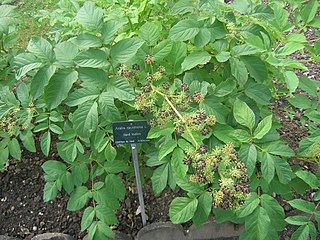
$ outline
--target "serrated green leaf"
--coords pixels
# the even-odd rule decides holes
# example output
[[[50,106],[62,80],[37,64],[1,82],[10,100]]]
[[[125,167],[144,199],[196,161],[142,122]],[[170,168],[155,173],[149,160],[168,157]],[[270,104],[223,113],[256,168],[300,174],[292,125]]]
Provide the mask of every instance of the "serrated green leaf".
[[[247,168],[247,173],[250,177],[252,175],[255,169],[257,157],[257,152],[256,148],[254,144],[245,144],[243,145],[242,145],[239,151],[239,154],[240,158],[245,164]]]
[[[99,49],[90,49],[79,53],[75,58],[74,60],[77,65],[81,67],[96,68],[103,68],[109,65],[107,58],[108,55],[103,51]]]
[[[147,23],[143,24],[139,30],[140,34],[139,36],[144,40],[150,45],[155,45],[159,39],[160,37],[161,30],[162,28],[160,24],[158,24],[151,22],[145,22]]]
[[[114,224],[118,222],[117,218],[114,212],[110,209],[103,205],[98,205],[96,208],[96,214],[97,218],[104,222],[108,224]]]
[[[48,160],[41,166],[44,171],[47,175],[49,175],[57,177],[64,174],[66,171],[66,165],[61,162],[54,160]]]
[[[18,98],[22,106],[22,107],[27,108],[31,102],[31,99],[29,93],[29,87],[23,82],[17,87],[16,92],[17,98]]]
[[[86,208],[83,213],[81,220],[81,231],[83,231],[87,229],[92,223],[95,216],[95,209],[92,207],[90,206]]]
[[[195,197],[194,199],[185,197],[177,197],[172,201],[170,205],[169,212],[170,220],[175,224],[186,222],[191,219],[196,211],[198,203],[198,201]]]
[[[32,37],[27,47],[28,51],[33,54],[38,58],[43,61],[50,62],[54,61],[54,54],[53,49],[50,43],[46,40],[42,38],[36,37]]]
[[[104,12],[101,8],[96,6],[93,2],[85,2],[83,6],[81,7],[76,16],[76,20],[84,27],[88,28],[92,30],[96,30],[100,28],[103,22],[103,16]]]
[[[262,83],[264,81],[268,78],[268,70],[264,61],[261,60],[261,58],[254,56],[242,56],[241,59],[242,62],[244,62],[249,72],[250,76],[254,78],[258,82]]]
[[[298,86],[299,84],[299,79],[295,73],[296,72],[290,71],[286,71],[284,75],[285,80],[287,84],[288,88],[290,92],[294,92]]]
[[[3,170],[4,166],[7,162],[9,157],[9,152],[8,147],[6,147],[0,151],[0,173]]]
[[[274,177],[275,169],[275,165],[274,161],[273,156],[268,153],[262,153],[261,164],[262,175],[265,180],[269,183],[271,182]]]
[[[169,34],[169,38],[175,41],[184,41],[189,40],[194,37],[199,33],[200,29],[198,24],[195,20],[187,19],[186,20],[182,20],[180,21],[170,29]]]
[[[63,132],[62,128],[55,124],[51,123],[49,125],[49,129],[53,132],[59,135],[60,134],[64,133]]]
[[[50,131],[48,131],[44,133],[41,137],[40,142],[40,146],[42,151],[45,156],[48,156],[49,154],[51,143],[51,136]]]
[[[43,201],[46,202],[51,201],[49,200],[54,200],[56,197],[58,193],[58,189],[56,183],[57,182],[46,182],[44,187],[43,194]]]
[[[285,219],[286,222],[292,225],[297,225],[299,226],[308,224],[309,220],[310,221],[308,216],[290,216]]]
[[[169,172],[169,165],[167,162],[159,167],[154,171],[152,177],[151,176],[153,192],[154,191],[157,194],[161,193],[167,185]]]
[[[172,49],[173,45],[172,41],[168,39],[166,39],[158,43],[154,48],[153,53],[155,60],[155,61],[159,61],[163,59],[164,58],[169,55]]]
[[[275,142],[270,144],[264,149],[269,153],[274,155],[278,155],[286,157],[291,157],[295,155],[294,151],[289,147],[283,143],[281,142]]]
[[[188,166],[187,165],[183,163],[183,158],[184,160],[185,155],[182,149],[180,148],[176,148],[173,152],[171,159],[171,165],[172,169],[176,176],[180,176],[185,177],[188,170]]]
[[[286,224],[284,220],[285,216],[284,210],[280,205],[277,200],[272,197],[271,196],[266,194],[262,194],[261,199],[261,205],[266,211],[268,215],[271,222],[271,225],[278,231],[283,230]]]
[[[319,3],[317,0],[311,0],[302,8],[301,12],[301,16],[303,20],[305,23],[309,23],[313,20],[316,15],[318,11]]]
[[[259,139],[260,139],[266,135],[270,130],[272,126],[272,115],[270,115],[266,117],[260,122],[259,123],[254,131],[254,138]]]
[[[63,100],[67,98],[68,93],[72,87],[73,83],[77,80],[78,75],[76,71],[69,69],[63,69],[59,70],[53,75],[49,81],[49,84],[45,87],[44,92],[44,99],[49,109],[53,109],[57,107]]]
[[[244,102],[239,99],[236,99],[234,103],[233,109],[233,113],[235,118],[238,123],[249,128],[251,130],[252,130],[255,124],[255,115],[248,105]]]
[[[18,80],[30,71],[39,67],[43,64],[41,61],[32,54],[30,53],[21,53],[14,57],[13,65],[16,70],[16,79]]]
[[[108,190],[113,196],[119,199],[123,199],[125,196],[126,190],[121,178],[122,177],[112,174],[108,174],[105,179],[105,183]]]
[[[59,43],[55,46],[54,51],[56,59],[56,63],[60,64],[66,67],[71,67],[75,65],[74,59],[78,54],[78,49],[76,45],[70,42],[62,42],[60,43]]]
[[[179,14],[184,14],[190,12],[191,12],[195,9],[195,5],[193,1],[192,3],[192,0],[181,0],[177,2],[176,2],[170,10],[170,14],[174,15]]]
[[[232,56],[238,56],[251,55],[262,51],[263,50],[254,47],[247,44],[244,44],[240,45],[236,45],[236,46],[232,48],[231,53]]]
[[[109,141],[109,144],[106,146],[104,154],[106,159],[106,160],[111,161],[115,160],[116,154],[117,156],[117,152],[116,150]]]
[[[291,238],[291,240],[303,240],[308,239],[309,233],[310,230],[309,225],[303,225],[299,227],[293,234]]]
[[[89,199],[89,194],[88,196],[89,191],[87,187],[83,186],[77,186],[75,190],[71,195],[68,201],[67,205],[67,209],[70,211],[75,211],[79,210],[84,207]]]
[[[23,132],[20,134],[20,138],[22,142],[24,147],[29,151],[32,152],[36,152],[35,141],[34,136],[30,130],[26,131],[28,132]]]
[[[100,88],[105,85],[107,80],[107,76],[106,72],[100,69],[92,68],[81,68],[77,69],[79,75],[79,79],[83,82],[80,84],[84,87],[91,88],[93,87]]]
[[[250,84],[245,86],[245,93],[248,97],[252,99],[258,103],[262,105],[268,105],[270,102],[271,98],[271,94],[270,90],[266,85],[258,83],[250,83]]]
[[[301,94],[299,94],[292,97],[288,98],[288,100],[292,106],[293,105],[296,108],[308,109],[312,108],[312,101],[308,98],[309,97]]]
[[[320,185],[320,183],[317,177],[317,176],[312,173],[307,171],[300,170],[296,172],[295,171],[295,175],[301,179],[305,182],[311,187],[314,189],[319,189]]]
[[[76,106],[91,100],[94,100],[99,96],[100,92],[97,88],[93,88],[80,88],[71,93],[65,101],[66,104],[71,107],[74,106]]]
[[[286,56],[291,54],[299,50],[300,50],[304,49],[304,45],[300,43],[292,42],[288,42],[287,44],[279,49],[278,48],[277,55],[280,56]]]
[[[78,45],[80,49],[94,48],[98,48],[102,46],[102,40],[98,37],[94,35],[87,33],[81,33],[81,34],[77,36],[74,40],[74,43]]]
[[[17,139],[16,138],[12,138],[8,145],[8,149],[11,156],[16,159],[19,160],[21,160],[21,150],[20,145]]]
[[[266,210],[262,207],[258,206],[254,211],[252,215],[249,216],[245,223],[245,227],[246,231],[250,234],[251,239],[268,239],[267,236],[272,234],[270,233],[273,229],[271,225],[271,222]]]
[[[120,100],[128,100],[130,101],[135,99],[135,96],[132,88],[126,79],[125,79],[121,77],[111,77],[113,78],[109,79],[108,84],[106,88],[107,93],[108,91],[109,96],[111,96]]]
[[[292,172],[291,168],[289,164],[285,159],[277,157],[273,157],[275,166],[275,169],[279,179],[280,183],[284,184],[288,184],[291,180]]]
[[[98,106],[96,102],[88,102],[78,107],[80,108],[78,108],[73,114],[72,119],[73,124],[76,131],[81,137],[88,137],[90,136],[92,132],[94,132],[97,127],[98,123]]]
[[[216,55],[215,56],[218,62],[224,62],[228,61],[231,55],[230,56],[230,52],[223,51],[221,52]]]
[[[105,23],[102,29],[102,36],[103,42],[104,44],[108,44],[114,40],[116,36],[115,35],[118,30],[122,27],[124,23],[119,21],[114,20],[110,20],[106,23]]]
[[[315,207],[314,203],[301,199],[295,199],[287,202],[292,206],[292,207],[307,213],[313,214],[315,211]]]
[[[112,161],[106,161],[104,164],[104,168],[107,173],[117,173],[126,171],[128,169],[128,165],[123,161],[118,160],[114,160]]]
[[[198,226],[202,224],[208,220],[208,217],[211,211],[212,205],[212,196],[210,193],[206,192],[202,193],[198,199],[198,203],[197,208],[193,217],[192,220],[195,225]]]
[[[190,182],[188,178],[187,177],[183,178],[180,178],[180,177],[176,179],[176,182],[179,187],[185,191],[195,194],[200,194],[204,192],[204,191],[200,184],[198,183]]]
[[[248,79],[248,73],[245,64],[240,60],[236,58],[231,57],[229,60],[230,61],[231,73],[235,78],[240,86],[244,86]]]
[[[47,84],[48,84],[49,80],[53,75],[55,73],[56,67],[51,65],[49,66],[45,66],[38,71],[33,78],[31,82],[30,89],[30,94],[36,99],[43,95],[44,89]]]
[[[105,119],[110,119],[110,121],[113,121],[120,120],[120,113],[118,109],[115,105],[114,103],[114,99],[108,92],[104,92],[100,94],[98,102],[99,104],[99,113],[101,113],[103,117],[107,118]]]
[[[249,194],[249,195],[246,199],[244,205],[241,206],[236,212],[238,217],[241,218],[245,217],[249,215],[253,212],[255,211],[255,210],[258,206],[260,202],[258,195],[255,193],[253,192]]]
[[[195,37],[194,39],[194,43],[197,48],[201,48],[203,47],[210,42],[211,38],[211,31],[207,28],[201,28],[199,32]]]
[[[206,64],[210,61],[211,57],[211,56],[208,52],[204,51],[200,51],[198,52],[193,52],[189,55],[186,57],[182,63],[182,70],[185,71],[189,70],[200,64]]]
[[[74,189],[73,176],[70,172],[66,171],[64,175],[62,177],[62,184],[65,191],[70,194],[73,190]]]
[[[144,44],[144,41],[138,38],[133,38],[129,39],[125,39],[121,40],[114,45],[112,47],[110,51],[111,58],[113,63],[124,63],[128,61],[130,59],[135,56],[140,47]]]
[[[216,87],[214,95],[217,97],[222,97],[227,95],[233,92],[236,87],[236,82],[232,79],[228,79],[224,81],[223,81]],[[220,101],[219,104],[221,104]],[[211,107],[213,107],[212,105]],[[210,100],[210,97],[209,98]]]
[[[161,160],[166,156],[172,152],[176,147],[177,146],[177,142],[174,140],[172,139],[166,142],[162,145],[161,146],[159,152],[159,160]]]

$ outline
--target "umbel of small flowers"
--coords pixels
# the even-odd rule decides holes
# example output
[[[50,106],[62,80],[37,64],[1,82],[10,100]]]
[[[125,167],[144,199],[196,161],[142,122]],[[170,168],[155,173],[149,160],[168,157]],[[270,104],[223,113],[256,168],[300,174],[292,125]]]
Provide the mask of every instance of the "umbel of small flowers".
[[[234,148],[233,144],[229,143],[221,147],[216,147],[212,150],[208,150],[207,146],[203,144],[199,145],[198,149],[191,148],[187,150],[187,154],[183,162],[191,167],[192,173],[190,176],[190,181],[205,184],[212,192],[214,200],[213,205],[215,208],[232,209],[236,209],[242,205],[247,196],[250,192],[249,178],[247,175],[247,170],[243,162],[240,160],[238,155]]]

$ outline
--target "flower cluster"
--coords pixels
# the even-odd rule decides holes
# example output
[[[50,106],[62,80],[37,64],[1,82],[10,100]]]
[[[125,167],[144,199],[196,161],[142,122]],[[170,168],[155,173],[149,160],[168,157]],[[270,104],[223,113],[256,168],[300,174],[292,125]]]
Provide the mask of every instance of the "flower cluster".
[[[197,149],[187,149],[187,155],[184,159],[184,163],[190,166],[193,172],[190,176],[190,181],[206,184],[213,189],[214,202],[213,206],[217,208],[230,209],[235,209],[242,205],[250,191],[249,178],[246,173],[248,171],[243,163],[239,158],[237,153],[234,149],[232,144],[227,144],[223,147],[217,147],[209,151],[207,146],[203,144],[200,144]]]
[[[21,115],[20,117],[19,109],[14,109],[11,111],[1,119],[0,124],[0,129],[5,132],[9,134],[11,136],[15,135],[18,131],[22,131],[28,128],[28,124],[24,122],[25,120]]]

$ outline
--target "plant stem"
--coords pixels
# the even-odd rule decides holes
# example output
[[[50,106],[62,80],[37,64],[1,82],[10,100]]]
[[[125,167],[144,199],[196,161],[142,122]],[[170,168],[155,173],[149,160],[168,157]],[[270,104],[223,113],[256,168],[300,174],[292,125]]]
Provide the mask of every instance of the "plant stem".
[[[199,145],[199,144],[194,137],[191,131],[187,125],[186,126],[185,120],[184,120],[182,115],[180,113],[175,107],[173,104],[166,95],[159,91],[155,90],[155,92],[162,96],[163,96],[166,101],[176,114],[183,123],[184,123],[186,130],[194,143],[197,149]]]

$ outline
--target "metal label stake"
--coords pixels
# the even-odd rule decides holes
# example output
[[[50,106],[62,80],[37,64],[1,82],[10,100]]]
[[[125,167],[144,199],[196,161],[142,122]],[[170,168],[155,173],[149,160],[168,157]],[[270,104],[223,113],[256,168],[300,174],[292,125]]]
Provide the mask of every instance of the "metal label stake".
[[[143,226],[147,225],[146,224],[146,218],[144,200],[143,195],[140,175],[139,168],[138,155],[136,145],[136,143],[143,143],[151,141],[147,137],[148,132],[150,128],[150,126],[147,121],[143,120],[134,121],[130,120],[123,122],[112,122],[113,127],[113,131],[114,141],[115,144],[131,144],[131,147],[135,173],[137,185],[138,195],[140,206],[142,221]]]
[[[146,224],[146,219],[145,210],[144,199],[142,191],[142,188],[140,174],[139,167],[138,156],[136,146],[136,144],[131,144],[132,155],[133,157],[134,168],[136,179],[137,185],[138,195],[141,211],[142,223],[144,227]]]

